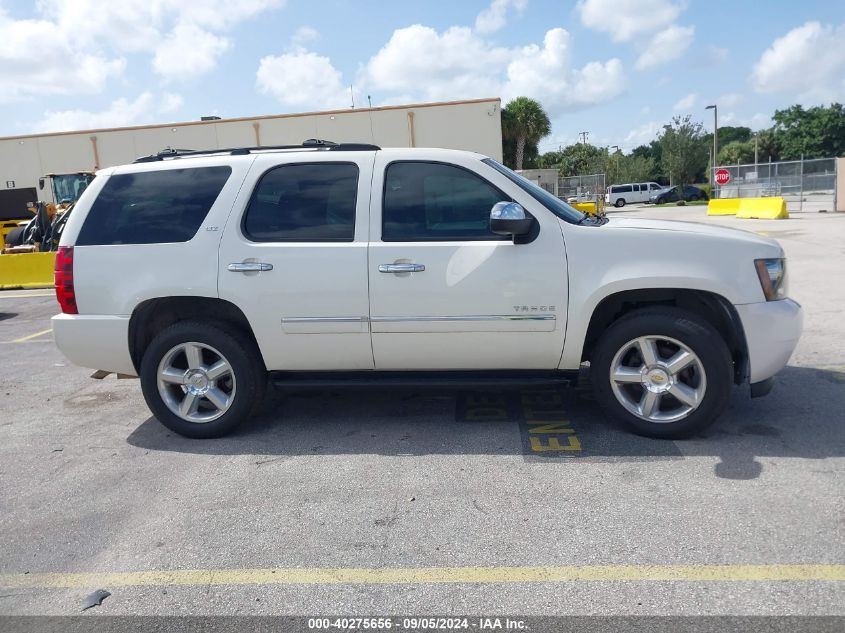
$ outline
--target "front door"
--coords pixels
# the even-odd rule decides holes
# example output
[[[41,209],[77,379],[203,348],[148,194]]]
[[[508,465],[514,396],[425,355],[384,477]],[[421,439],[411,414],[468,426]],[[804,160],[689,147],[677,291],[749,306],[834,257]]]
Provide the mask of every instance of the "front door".
[[[242,308],[252,327],[269,370],[348,370],[373,369],[373,361],[368,324],[367,258],[368,218],[374,152],[359,152],[339,158],[332,152],[308,153],[308,162],[297,163],[296,153],[258,155],[245,182],[258,182],[254,187],[243,187],[230,217],[220,247],[218,283],[220,297]]]
[[[374,170],[369,267],[371,328],[375,368],[381,370],[555,369],[560,361],[566,322],[567,272],[562,232],[558,219],[494,169],[471,156],[454,158],[456,164],[407,160],[392,161],[385,153],[378,153]],[[496,202],[516,199],[539,221],[539,232],[531,243],[519,244],[489,232],[489,212]]]

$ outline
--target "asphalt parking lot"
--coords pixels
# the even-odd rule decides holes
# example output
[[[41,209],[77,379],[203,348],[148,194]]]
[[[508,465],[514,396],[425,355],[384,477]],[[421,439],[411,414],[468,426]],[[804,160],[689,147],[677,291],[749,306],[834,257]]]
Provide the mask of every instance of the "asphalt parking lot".
[[[49,291],[0,292],[0,614],[76,614],[90,592],[105,588],[113,595],[86,614],[655,614],[845,614],[845,317],[845,214],[802,213],[782,221],[707,219],[703,207],[622,210],[626,217],[667,217],[737,226],[779,238],[790,259],[791,293],[806,309],[805,333],[796,353],[770,396],[751,401],[746,389],[735,389],[728,413],[704,435],[681,443],[634,437],[603,417],[593,402],[574,391],[454,392],[402,390],[272,393],[259,417],[233,437],[199,442],[172,435],[148,414],[137,380],[89,379],[90,371],[68,365],[51,342],[49,319],[59,309]]]

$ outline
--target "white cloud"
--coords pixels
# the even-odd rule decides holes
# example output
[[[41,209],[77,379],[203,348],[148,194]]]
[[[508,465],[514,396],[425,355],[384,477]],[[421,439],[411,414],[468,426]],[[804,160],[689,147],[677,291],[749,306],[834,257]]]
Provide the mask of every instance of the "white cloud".
[[[695,93],[690,93],[685,96],[676,102],[672,109],[675,111],[688,111],[693,108],[697,100],[698,95]]]
[[[161,113],[170,113],[179,110],[183,106],[184,101],[181,95],[170,93],[163,93],[159,102],[158,111]]]
[[[776,39],[755,64],[752,73],[752,82],[756,91],[764,93],[786,93],[797,96],[802,99],[820,102],[845,98],[845,23],[835,27],[811,21],[793,29],[782,37]]]
[[[733,107],[743,102],[744,100],[744,95],[737,93],[727,93],[729,94],[724,94],[717,97],[714,103],[721,107]]]
[[[501,76],[511,57],[509,49],[492,47],[466,27],[452,27],[441,33],[430,27],[417,24],[394,31],[390,39],[367,63],[363,75],[363,82],[377,90],[419,95],[422,99],[431,100],[454,98],[494,96],[498,94],[501,83]]]
[[[650,121],[639,126],[631,130],[625,137],[623,143],[624,147],[628,148],[632,148],[649,143],[657,138],[657,136],[663,129],[665,122],[659,121]]]
[[[53,22],[45,20],[13,20],[0,8],[0,103],[17,101],[37,96],[41,97],[59,95],[82,94],[93,94],[101,91],[109,79],[122,75],[126,66],[125,58],[86,51],[76,47],[74,39],[66,37]]]
[[[686,7],[686,2],[674,2],[670,0],[579,0],[577,7],[582,23],[589,28],[608,34],[613,41],[620,42],[629,41],[640,35],[653,34],[674,22]]]
[[[635,68],[639,70],[646,70],[666,63],[682,56],[693,41],[695,26],[684,27],[676,25],[672,25],[653,36],[636,61]]]
[[[329,58],[301,48],[278,56],[268,56],[261,59],[256,77],[256,85],[260,92],[273,95],[281,103],[287,106],[306,108],[323,108],[334,109],[348,107],[350,103],[350,95],[340,73],[332,64]]]
[[[487,34],[495,32],[499,30],[505,26],[507,22],[507,13],[511,8],[521,14],[527,5],[527,0],[492,0],[490,6],[479,13],[475,21],[475,29],[478,33]]]
[[[308,43],[315,41],[319,38],[319,33],[314,28],[307,26],[302,26],[296,31],[292,37],[292,41],[295,46],[303,46]]]
[[[159,115],[173,112],[182,106],[182,97],[168,92],[158,97],[150,92],[144,92],[133,101],[123,98],[113,101],[107,109],[97,112],[82,110],[47,111],[33,127],[33,132],[52,132],[124,126],[151,123],[158,119]]]
[[[154,70],[168,80],[190,80],[213,69],[222,53],[231,46],[224,34],[240,22],[283,4],[283,0],[110,0],[38,0],[33,9],[35,17],[27,19],[13,19],[0,9],[0,102],[12,102],[38,95],[77,95],[101,92],[107,81],[122,75],[126,67],[125,54],[149,54]]]
[[[184,81],[206,74],[215,67],[219,58],[231,45],[230,41],[226,38],[215,35],[193,24],[178,24],[157,47],[152,63],[154,71],[168,81]]]
[[[507,82],[501,91],[507,100],[520,95],[530,96],[540,100],[552,115],[560,112],[577,110],[587,106],[608,101],[622,92],[625,86],[621,61],[615,58],[605,62],[590,62],[580,69],[571,69],[571,38],[568,32],[561,28],[555,28],[546,33],[542,47],[535,45],[527,46],[520,50],[507,68]]]
[[[720,126],[725,125],[750,127],[753,130],[758,130],[768,128],[772,126],[773,122],[771,118],[771,114],[762,113],[758,112],[749,117],[738,116],[734,111],[724,112],[719,114],[719,122]]]
[[[369,89],[412,96],[416,99],[431,100],[495,96],[500,95],[507,100],[519,94],[539,99],[551,116],[562,112],[576,110],[608,100],[623,92],[625,85],[621,62],[615,58],[604,62],[592,61],[578,69],[571,66],[571,35],[558,27],[547,32],[541,45],[534,44],[512,49],[494,46],[467,27],[452,27],[440,33],[428,26],[415,25],[394,31],[389,41],[368,61],[359,78],[359,83]]]
[[[717,64],[722,63],[727,60],[729,53],[729,49],[713,46],[711,46],[706,50],[704,59],[707,64]]]

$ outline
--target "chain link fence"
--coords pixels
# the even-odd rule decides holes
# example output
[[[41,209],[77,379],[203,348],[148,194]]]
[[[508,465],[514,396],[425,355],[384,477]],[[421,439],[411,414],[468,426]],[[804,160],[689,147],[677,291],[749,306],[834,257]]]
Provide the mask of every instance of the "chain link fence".
[[[556,196],[564,200],[570,202],[594,202],[603,204],[605,191],[605,174],[597,174],[563,177],[558,178],[557,189]]]
[[[790,212],[811,211],[833,211],[836,182],[835,159],[831,158],[751,164],[717,166],[715,174],[719,177],[719,170],[727,170],[730,177],[726,184],[714,183],[713,198],[729,198],[783,196]]]

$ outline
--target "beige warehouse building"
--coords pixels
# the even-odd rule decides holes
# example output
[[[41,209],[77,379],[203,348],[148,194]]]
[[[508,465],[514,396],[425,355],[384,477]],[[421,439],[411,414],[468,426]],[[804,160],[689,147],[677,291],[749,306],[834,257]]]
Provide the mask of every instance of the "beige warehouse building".
[[[200,149],[298,144],[310,137],[334,141],[371,143],[384,147],[440,147],[476,151],[501,160],[502,151],[500,98],[471,100],[226,119],[221,119],[119,128],[0,137],[0,188],[11,189],[34,188],[42,174],[92,170],[130,162],[141,156],[157,153],[165,148]]]

